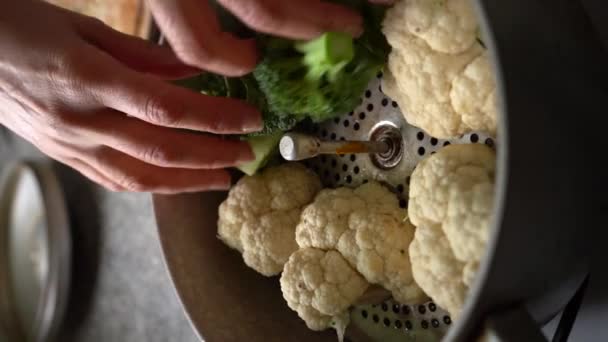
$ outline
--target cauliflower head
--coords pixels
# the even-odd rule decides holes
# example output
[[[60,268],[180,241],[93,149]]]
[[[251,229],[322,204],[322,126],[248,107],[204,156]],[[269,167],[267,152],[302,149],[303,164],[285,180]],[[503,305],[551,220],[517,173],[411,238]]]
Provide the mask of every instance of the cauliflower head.
[[[489,238],[494,201],[495,157],[494,151],[485,145],[475,144],[445,146],[435,154],[422,161],[411,176],[409,213],[412,223],[417,226],[416,234],[409,251],[415,280],[425,292],[451,313],[457,314],[462,303],[458,296],[464,287],[464,294],[473,283]],[[438,272],[446,272],[449,263],[451,275],[458,269],[458,277],[448,281],[439,276]],[[425,243],[431,246],[430,240],[437,240],[437,247],[427,247],[431,251],[426,251]],[[433,261],[434,257],[441,261]]]
[[[493,181],[495,172],[495,152],[490,148],[481,144],[457,144],[444,147],[435,153],[420,162],[412,174],[409,189],[409,206],[408,210],[410,219],[415,226],[428,226],[442,224],[447,215],[450,196],[454,189],[459,189],[471,184],[475,176],[488,181]],[[458,184],[459,179],[467,180],[466,184]]]
[[[295,228],[298,224],[301,211],[301,208],[284,211],[274,211],[262,216],[257,220],[246,221],[243,225],[240,234],[240,240],[243,247],[242,255],[245,263],[263,275],[270,276],[280,273],[285,263],[289,257],[298,247],[295,241]]]
[[[456,54],[461,53],[471,47],[477,38],[477,23],[475,11],[470,0],[407,0],[399,3],[395,6],[403,7],[402,11],[405,13],[405,22],[408,32],[424,40],[433,50],[444,53],[451,54]]]
[[[452,106],[457,113],[460,114],[463,124],[471,130],[482,131],[495,135],[497,125],[498,111],[495,76],[493,72],[487,51],[485,51],[466,67],[463,72],[456,77],[453,81],[450,96]]]
[[[455,255],[459,260],[476,263],[481,259],[489,238],[489,229],[492,217],[494,200],[494,182],[487,170],[472,169],[467,171],[468,175],[459,175],[454,179],[458,182],[453,188],[449,195],[447,211],[442,227],[449,240]]]
[[[322,187],[318,176],[298,163],[288,163],[275,167],[269,168],[253,176],[245,176],[231,189],[226,200],[219,206],[218,237],[230,247],[241,252],[247,265],[264,275],[268,276],[275,275],[281,272],[285,263],[289,257],[298,247],[295,241],[295,229],[302,209],[311,202]]]
[[[391,292],[396,300],[403,302],[415,302],[423,300],[426,296],[413,280],[407,248],[413,238],[414,228],[407,220],[407,210],[401,209],[395,195],[378,183],[370,182],[355,189],[343,188],[323,190],[317,197],[314,202],[305,208],[301,216],[301,220],[296,229],[296,241],[301,248],[310,247],[325,249],[337,249],[353,267],[363,275],[368,282],[382,286]]]
[[[383,85],[385,93],[399,103],[406,120],[411,124],[420,128],[438,138],[450,138],[473,131],[483,131],[492,135],[496,134],[497,116],[495,79],[489,58],[482,45],[476,41],[478,25],[469,0],[399,0],[395,6],[388,11],[383,24],[383,31],[393,49],[389,57],[388,68]]]
[[[351,214],[356,211],[365,210],[367,203],[365,199],[360,196],[355,195],[355,191],[349,188],[342,187],[335,189],[323,189],[317,196],[314,201],[303,210],[299,223],[296,229],[296,241],[300,247],[314,247],[324,249],[334,249],[343,233],[348,229]]]
[[[416,229],[414,239],[409,247],[409,254],[411,259],[413,276],[419,285],[435,302],[438,305],[449,312],[453,318],[456,318],[464,304],[468,288],[463,280],[464,264],[455,257],[452,251],[448,240],[440,227],[436,226],[421,226]]]
[[[369,284],[360,274],[351,267],[341,254],[334,250],[326,251],[314,248],[303,248],[292,254],[286,264],[280,279],[281,290],[288,305],[292,310],[296,311],[310,329],[317,331],[323,330],[332,326],[336,320],[342,320],[346,317],[345,313],[367,289]]]

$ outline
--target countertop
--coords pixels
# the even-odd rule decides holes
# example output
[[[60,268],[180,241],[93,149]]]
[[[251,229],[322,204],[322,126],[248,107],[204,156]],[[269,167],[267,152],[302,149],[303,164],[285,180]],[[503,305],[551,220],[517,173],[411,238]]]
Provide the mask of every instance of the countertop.
[[[162,342],[166,341],[195,342],[199,340],[182,309],[163,261],[149,194],[111,193],[97,187],[72,170],[57,164],[56,169],[66,194],[73,232],[73,273],[71,297],[65,326],[58,341],[91,342],[113,341],[128,342]],[[41,158],[40,154],[21,139],[15,137],[0,126],[0,168],[10,160],[18,157]]]

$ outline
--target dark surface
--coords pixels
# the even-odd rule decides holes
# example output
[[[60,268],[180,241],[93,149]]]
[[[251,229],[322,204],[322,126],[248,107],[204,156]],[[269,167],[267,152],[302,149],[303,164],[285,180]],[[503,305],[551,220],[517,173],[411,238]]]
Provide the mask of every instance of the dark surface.
[[[480,325],[487,314],[496,313],[516,305],[526,305],[535,320],[543,321],[563,307],[576,290],[590,266],[596,233],[600,228],[594,220],[599,211],[598,201],[593,197],[600,179],[595,154],[599,135],[592,135],[605,114],[606,84],[606,57],[580,5],[573,0],[503,1],[479,0],[485,15],[482,27],[492,34],[485,40],[497,57],[499,73],[498,81],[503,115],[500,128],[496,230],[490,241],[488,257],[480,270],[479,284],[473,288],[466,307],[450,336],[458,341],[471,339],[476,325]]]
[[[162,258],[149,196],[144,194],[120,194],[107,192],[89,182],[72,170],[58,166],[57,171],[67,197],[73,231],[73,273],[67,319],[59,341],[66,342],[74,341],[99,342],[111,341],[158,342],[170,341],[191,342],[199,341],[182,310],[168,275]],[[32,147],[19,139],[15,139],[0,126],[0,167],[17,156],[41,157]]]

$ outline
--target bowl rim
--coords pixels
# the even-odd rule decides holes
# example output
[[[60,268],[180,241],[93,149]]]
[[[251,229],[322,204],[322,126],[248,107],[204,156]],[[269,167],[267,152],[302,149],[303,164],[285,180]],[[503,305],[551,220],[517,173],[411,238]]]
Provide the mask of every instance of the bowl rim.
[[[44,341],[53,339],[59,330],[65,314],[69,294],[71,275],[71,258],[72,252],[70,227],[65,199],[59,183],[49,162],[40,160],[12,160],[0,173],[0,223],[0,227],[7,227],[7,215],[11,208],[14,197],[17,191],[17,181],[25,172],[33,176],[40,193],[46,220],[45,225],[46,229],[47,261],[49,266],[48,273],[42,288],[36,314],[36,319],[30,331],[23,327],[16,312],[16,305],[11,298],[11,280],[7,243],[8,229],[0,228],[0,244],[7,248],[1,248],[0,261],[5,267],[0,267],[0,283],[4,283],[0,292],[0,307],[7,315],[5,319],[7,334],[18,337],[31,336],[38,341]]]

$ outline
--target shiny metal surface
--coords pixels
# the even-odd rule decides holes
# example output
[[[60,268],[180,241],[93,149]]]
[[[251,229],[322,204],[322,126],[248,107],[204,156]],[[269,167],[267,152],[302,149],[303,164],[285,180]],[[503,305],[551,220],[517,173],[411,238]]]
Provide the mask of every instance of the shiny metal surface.
[[[381,138],[368,141],[334,141],[322,140],[314,136],[298,133],[287,133],[280,139],[279,150],[281,155],[285,160],[292,161],[298,161],[313,158],[321,154],[336,155],[349,153],[354,154],[386,154],[390,152],[389,141]]]
[[[13,188],[8,195],[11,200],[8,221],[8,256],[11,283],[13,291],[15,308],[22,326],[26,330],[29,340],[35,340],[38,333],[38,327],[43,319],[40,304],[44,302],[45,288],[49,278],[49,240],[46,214],[41,190],[35,174],[30,168],[23,166],[18,166],[13,176],[14,180]]]
[[[81,175],[67,167],[54,163],[53,167],[60,181],[67,203],[70,220],[72,247],[72,269],[68,306],[57,342],[105,342],[110,341],[131,342],[164,342],[168,341],[195,342],[199,340],[184,314],[163,262],[149,194],[116,193],[107,191],[87,180]],[[4,170],[13,160],[22,158],[47,161],[35,148],[18,137],[6,131],[0,125],[0,170]],[[0,332],[0,341],[20,341],[4,337]]]
[[[377,78],[371,81],[362,98],[361,104],[351,112],[345,114],[338,118],[324,122],[311,128],[307,133],[330,141],[372,141],[396,135],[401,143],[396,152],[385,156],[370,154],[364,154],[322,155],[307,161],[308,165],[320,175],[325,186],[333,187],[338,186],[357,186],[362,184],[366,181],[374,179],[399,188],[399,193],[407,194],[409,183],[409,177],[418,163],[423,159],[448,144],[464,144],[473,143],[486,144],[492,147],[496,145],[494,138],[482,132],[471,133],[452,139],[438,139],[431,136],[422,130],[406,122],[402,113],[405,109],[401,108],[382,92],[382,81],[383,75],[379,74]]]
[[[1,261],[3,265],[2,269],[3,305],[7,310],[5,333],[15,340],[46,341],[53,339],[62,320],[67,300],[70,276],[70,238],[69,225],[64,200],[58,183],[48,164],[38,163],[16,162],[6,169],[0,192],[0,226],[4,250]]]

